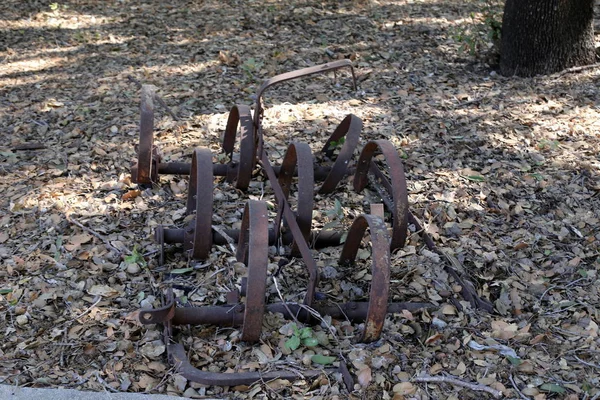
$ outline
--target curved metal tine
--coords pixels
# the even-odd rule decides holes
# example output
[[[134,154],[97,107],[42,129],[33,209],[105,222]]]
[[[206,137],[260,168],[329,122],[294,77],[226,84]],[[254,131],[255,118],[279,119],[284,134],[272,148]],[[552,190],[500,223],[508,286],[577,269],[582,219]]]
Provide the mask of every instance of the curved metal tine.
[[[305,68],[277,75],[263,82],[256,94],[256,101],[254,111],[254,123],[255,129],[258,129],[262,112],[261,98],[266,89],[278,83],[314,74],[345,68],[350,68],[352,72],[354,87],[356,90],[356,80],[352,63],[349,59],[342,60],[338,60],[333,62],[310,67]]]
[[[170,360],[178,372],[188,380],[206,385],[226,386],[249,385],[259,381],[267,381],[275,379],[283,379],[291,381],[302,379],[313,379],[325,372],[318,370],[296,371],[287,370],[283,371],[274,371],[265,373],[257,372],[225,373],[218,373],[198,370],[189,361],[184,346],[178,343],[170,343],[167,348]]]
[[[239,189],[244,190],[248,188],[256,162],[256,150],[257,144],[255,138],[251,111],[249,107],[244,105],[235,105],[230,111],[223,139],[222,146],[223,152],[230,157],[230,164],[232,161],[234,148],[237,135],[238,125],[240,126],[240,154],[239,165],[237,169],[236,186]],[[232,177],[228,177],[228,181],[232,181]]]
[[[164,264],[165,242],[165,230],[163,225],[158,225],[155,230],[155,241],[159,243],[160,248],[159,253],[159,267],[162,267]]]
[[[136,175],[132,177],[134,182],[144,184],[151,183],[154,177],[152,176],[153,168],[153,139],[154,117],[154,89],[152,85],[143,85],[141,92],[141,104],[140,109],[141,113],[140,120],[140,130],[138,156],[136,167],[131,171]]]
[[[319,273],[317,265],[312,256],[310,249],[296,220],[295,216],[288,203],[285,199],[285,195],[278,181],[274,170],[269,160],[268,155],[264,149],[261,152],[260,161],[263,168],[266,173],[275,195],[277,202],[283,206],[283,215],[288,222],[288,226],[297,245],[303,260],[309,272],[309,280],[304,302],[306,305],[311,306],[314,298],[319,278]]]
[[[346,174],[348,169],[350,160],[358,144],[363,125],[362,120],[352,113],[344,118],[326,142],[322,150],[328,158],[332,158],[335,147],[331,142],[336,142],[345,137],[344,143],[328,175],[319,190],[319,194],[325,194],[333,191]]]
[[[247,282],[244,316],[241,339],[250,342],[255,342],[259,340],[262,329],[263,317],[265,308],[266,283],[268,260],[268,212],[266,202],[253,200],[249,200],[245,207],[236,256],[237,260],[246,264],[248,277]]]
[[[194,222],[187,228],[186,249],[192,249],[192,257],[195,259],[204,259],[208,258],[212,244],[212,221],[213,199],[213,184],[214,180],[213,173],[212,154],[210,150],[206,148],[199,148],[194,150],[192,159],[186,209],[188,214],[196,211]]]
[[[145,324],[151,324],[164,323],[170,320],[174,317],[175,313],[175,302],[171,301],[166,305],[162,307],[154,309],[140,310],[139,315],[139,319],[140,323]]]
[[[371,215],[362,215],[355,219],[349,231],[340,256],[340,264],[353,264],[366,230],[369,227],[372,247],[372,278],[369,293],[369,302],[364,331],[360,339],[361,342],[370,342],[378,340],[387,314],[390,282],[390,259],[389,236],[384,222],[381,218]]]
[[[314,198],[313,194],[314,190],[314,162],[311,149],[309,145],[305,143],[294,142],[289,145],[284,157],[279,173],[278,180],[286,200],[288,199],[292,180],[297,164],[298,168],[298,198],[296,216],[296,220],[304,238],[308,242],[311,230]],[[295,239],[292,248],[292,254],[295,256],[299,255],[298,246]]]
[[[393,251],[403,247],[406,241],[407,236],[408,218],[408,199],[407,188],[403,164],[394,146],[388,141],[384,139],[381,139],[368,142],[360,154],[354,179],[354,190],[358,192],[362,191],[368,182],[368,174],[372,167],[372,160],[376,151],[380,151],[384,157],[389,168],[390,180],[385,185],[392,188],[392,196],[394,208],[391,210],[393,219],[393,227],[390,248]],[[378,170],[378,178],[387,181],[387,178]]]

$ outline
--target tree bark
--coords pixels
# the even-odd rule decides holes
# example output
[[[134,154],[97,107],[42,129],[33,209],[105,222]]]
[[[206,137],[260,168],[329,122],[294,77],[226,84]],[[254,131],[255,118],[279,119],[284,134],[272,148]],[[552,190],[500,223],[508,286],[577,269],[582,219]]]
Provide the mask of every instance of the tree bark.
[[[530,76],[554,73],[571,67],[591,64],[595,62],[595,47],[593,29],[593,12],[594,0],[506,0],[502,28],[500,69],[502,74],[506,76]]]

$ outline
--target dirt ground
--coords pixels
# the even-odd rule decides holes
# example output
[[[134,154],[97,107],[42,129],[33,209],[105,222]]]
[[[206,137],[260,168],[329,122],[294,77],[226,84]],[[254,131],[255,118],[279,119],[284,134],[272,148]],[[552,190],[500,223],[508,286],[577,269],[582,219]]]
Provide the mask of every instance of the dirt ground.
[[[595,399],[600,397],[600,341],[598,337],[600,212],[598,67],[527,79],[500,77],[487,62],[485,40],[479,40],[479,56],[465,52],[465,38],[477,36],[471,24],[483,18],[479,1],[312,1],[308,0],[198,1],[173,0],[168,2],[65,0],[55,3],[8,0],[0,16],[0,312],[0,383],[28,386],[176,394],[196,398],[272,398],[461,399],[499,396],[523,399]],[[495,304],[491,315],[460,301],[459,288],[443,269],[444,259],[427,249],[414,231],[406,247],[392,255],[392,301],[432,302],[434,309],[388,315],[380,341],[366,345],[354,340],[362,325],[330,319],[304,330],[318,340],[318,346],[285,347],[296,335],[292,326],[279,315],[267,315],[259,345],[241,343],[238,329],[203,326],[178,330],[175,339],[186,345],[196,367],[215,372],[321,369],[312,355],[327,356],[327,368],[345,362],[356,384],[349,392],[337,372],[312,380],[262,382],[249,387],[208,387],[187,381],[168,365],[159,326],[142,326],[136,318],[141,307],[159,307],[162,291],[173,282],[194,305],[223,304],[226,293],[239,285],[242,273],[229,246],[215,246],[208,261],[190,261],[180,247],[168,246],[166,266],[159,266],[153,233],[155,226],[182,227],[191,217],[186,215],[187,177],[165,176],[148,189],[131,183],[130,167],[137,154],[140,92],[134,81],[153,85],[179,120],[157,107],[154,138],[167,161],[189,161],[194,147],[210,147],[216,162],[221,162],[220,141],[231,105],[253,103],[258,85],[275,74],[345,58],[353,61],[359,84],[355,91],[348,70],[284,84],[269,91],[265,98],[265,138],[274,164],[279,163],[289,141],[307,141],[316,153],[337,124],[350,112],[364,122],[360,148],[370,139],[386,138],[395,145],[404,162],[409,186],[410,207],[439,247],[459,261],[480,296]],[[369,252],[353,270],[337,265],[340,248],[332,247],[314,253],[325,276],[318,289],[335,301],[362,300],[368,288]],[[355,193],[348,178],[333,195],[317,197],[313,226],[346,229],[375,192]],[[238,227],[245,202],[250,198],[273,198],[258,171],[247,194],[216,178],[213,225],[224,228]],[[307,285],[302,261],[293,260],[281,273],[277,289],[269,277],[269,302],[300,300]],[[277,267],[283,257],[272,253],[269,268]]]

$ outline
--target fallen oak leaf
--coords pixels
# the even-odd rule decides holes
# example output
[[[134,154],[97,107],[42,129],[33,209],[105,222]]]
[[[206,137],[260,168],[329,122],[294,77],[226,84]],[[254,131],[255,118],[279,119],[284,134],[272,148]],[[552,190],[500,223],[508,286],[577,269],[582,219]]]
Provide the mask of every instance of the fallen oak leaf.
[[[94,285],[88,289],[88,293],[91,295],[97,296],[110,297],[115,295],[119,293],[118,291],[106,285]]]
[[[122,200],[124,201],[128,201],[133,200],[142,194],[140,190],[129,190],[129,191],[124,194],[123,193]]]

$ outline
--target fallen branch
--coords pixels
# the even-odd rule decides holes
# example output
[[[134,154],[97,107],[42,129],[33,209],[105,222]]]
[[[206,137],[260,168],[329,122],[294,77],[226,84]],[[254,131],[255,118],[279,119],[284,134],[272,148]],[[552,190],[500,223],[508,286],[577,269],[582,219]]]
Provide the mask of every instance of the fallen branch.
[[[180,118],[171,110],[160,96],[155,92],[154,94],[154,98],[159,104],[159,105],[165,109],[167,113],[169,113],[172,118],[177,121],[180,121]],[[142,83],[132,76],[128,74],[127,78],[132,82],[140,89],[143,87]]]
[[[113,246],[107,238],[91,229],[85,226],[80,222],[75,219],[71,216],[67,214],[66,219],[71,223],[77,226],[90,234],[103,241],[107,247],[114,251],[118,254],[121,255],[124,253],[128,255],[132,254],[130,250],[126,249],[122,251]]]
[[[234,255],[236,253],[235,240],[228,235],[227,234],[224,230],[219,227],[215,225],[211,225],[212,229],[219,234],[226,240],[230,247]]]
[[[597,63],[593,64],[582,66],[568,68],[558,73],[559,76],[562,76],[566,74],[573,73],[577,73],[585,70],[592,69],[600,67],[600,63]]]
[[[29,143],[24,143],[17,145],[14,146],[10,149],[13,151],[35,150],[46,149],[47,147],[45,144],[37,142],[31,142]]]
[[[531,400],[531,399],[523,394],[518,387],[512,375],[513,374],[509,375],[509,379],[513,387],[519,396],[522,400]]]
[[[485,385],[472,383],[459,380],[460,379],[444,376],[436,376],[423,375],[413,378],[413,382],[435,383],[446,383],[467,388],[474,391],[483,391],[491,394],[494,398],[498,398],[502,397],[502,392],[500,391]]]

